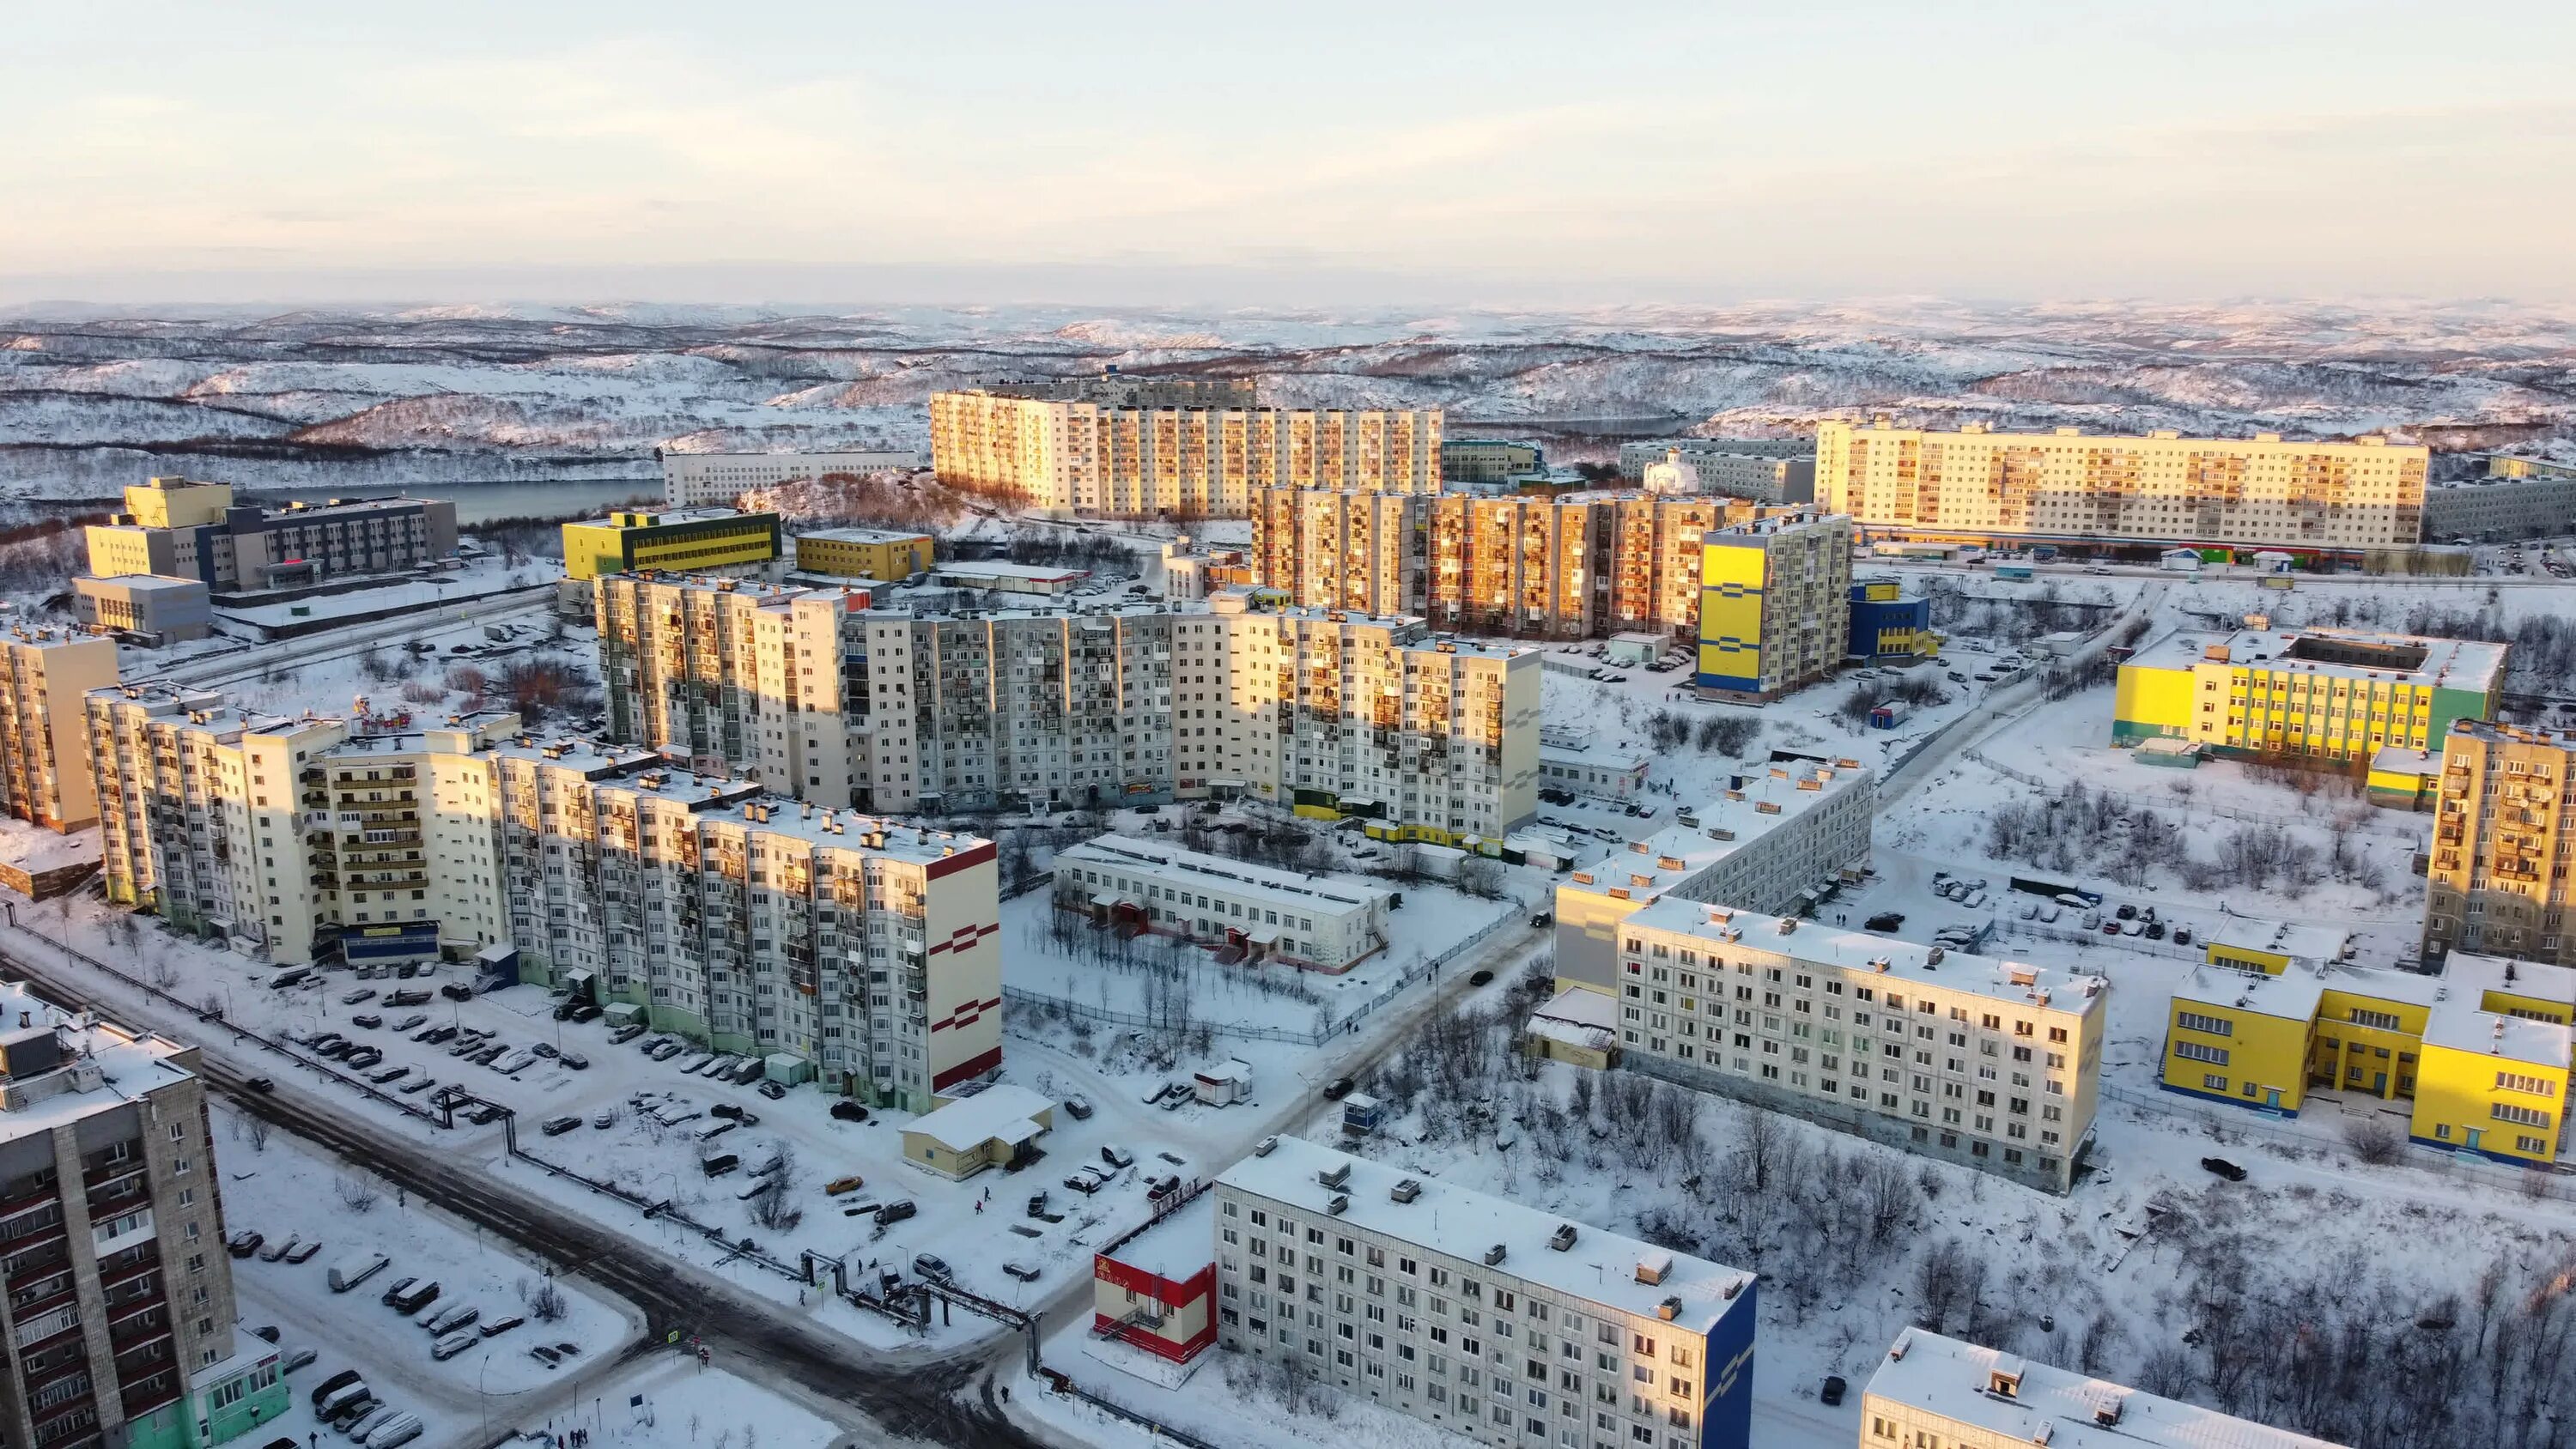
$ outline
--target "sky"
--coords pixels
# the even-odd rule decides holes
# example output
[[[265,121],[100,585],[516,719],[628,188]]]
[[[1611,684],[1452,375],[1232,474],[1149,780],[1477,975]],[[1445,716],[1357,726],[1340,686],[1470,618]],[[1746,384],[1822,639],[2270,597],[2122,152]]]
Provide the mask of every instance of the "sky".
[[[2562,3],[2108,3],[1410,4],[847,3],[301,3],[16,4],[0,52],[10,143],[0,146],[0,302],[491,301],[1609,304],[1924,295],[1991,300],[2387,296],[2564,300],[2576,291],[2567,238],[2576,234],[2576,7]]]

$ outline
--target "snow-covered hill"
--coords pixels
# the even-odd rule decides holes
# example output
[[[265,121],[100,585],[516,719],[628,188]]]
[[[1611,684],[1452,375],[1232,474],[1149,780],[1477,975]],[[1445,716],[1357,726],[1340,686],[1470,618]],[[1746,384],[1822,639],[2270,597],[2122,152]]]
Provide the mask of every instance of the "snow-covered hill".
[[[808,312],[737,307],[495,306],[263,314],[219,309],[153,315],[47,308],[0,315],[0,497],[98,497],[141,471],[186,471],[252,485],[367,485],[647,472],[652,449],[920,446],[930,392],[979,379],[1123,369],[1207,371],[1263,378],[1265,400],[1286,405],[1443,405],[1454,433],[1500,430],[1541,435],[1565,461],[1605,457],[1620,433],[1688,429],[1788,435],[1833,415],[2237,432],[2263,427],[2330,435],[2391,428],[2451,449],[2516,444],[2576,457],[2576,311],[2486,304],[1972,305],[1900,299],[1824,306],[1779,304],[1565,313],[1170,312],[1024,307]]]

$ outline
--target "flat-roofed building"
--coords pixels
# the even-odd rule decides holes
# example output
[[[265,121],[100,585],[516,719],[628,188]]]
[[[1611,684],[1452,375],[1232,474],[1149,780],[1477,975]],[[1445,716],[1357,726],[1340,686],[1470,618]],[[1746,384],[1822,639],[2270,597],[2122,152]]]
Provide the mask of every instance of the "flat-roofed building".
[[[2112,741],[2121,746],[2160,736],[2196,743],[2211,755],[2244,759],[2310,759],[2360,771],[2387,746],[2438,750],[2456,720],[2494,718],[2506,670],[2505,644],[2360,630],[2248,628],[2224,634],[2177,631],[2149,644],[2120,664],[2115,693]]]
[[[1733,453],[1677,447],[1644,468],[1641,477],[1644,488],[1652,494],[1717,494],[1768,504],[1808,503],[1814,498],[1814,459],[1809,456],[1785,456],[1757,453]]]
[[[734,504],[743,493],[835,475],[859,476],[885,472],[911,473],[921,467],[921,456],[912,450],[724,453],[663,451],[660,456],[668,507],[675,508]]]
[[[2347,442],[2287,441],[2274,432],[2248,439],[2185,438],[2170,430],[2135,436],[2088,434],[2069,426],[2046,433],[1996,433],[1972,422],[1950,432],[1821,422],[1816,442],[1816,500],[1827,511],[1849,514],[1874,536],[1981,542],[2046,542],[2079,546],[2177,544],[2284,550],[2310,557],[2414,546],[2421,536],[2430,449],[2394,444],[2376,434]]]
[[[2453,949],[2493,952],[2576,967],[2576,936],[2565,920],[2566,876],[2576,864],[2576,809],[2568,795],[2576,786],[2576,733],[2465,720],[2455,720],[2439,738],[2440,766],[2430,802],[2435,813],[2422,941],[2423,960],[2436,961]]]
[[[1754,457],[1793,458],[1813,455],[1814,443],[1808,438],[1767,439],[1747,438],[1691,438],[1641,440],[1622,443],[1617,454],[1617,468],[1622,479],[1642,481],[1646,467],[1667,461],[1672,451]]]
[[[209,637],[212,623],[210,592],[203,580],[135,574],[104,578],[83,575],[73,580],[76,607],[83,626],[95,632],[138,635],[160,643],[173,643]]]
[[[1852,520],[1838,515],[1807,518],[1773,518],[1706,532],[1700,537],[1699,616],[1696,686],[1704,698],[1767,702],[1827,677],[1840,668],[1849,640]]]
[[[1052,565],[1023,564],[996,560],[965,561],[953,560],[934,568],[933,582],[947,587],[1003,593],[1049,596],[1069,594],[1091,578],[1088,570]]]
[[[1632,749],[1616,749],[1597,743],[1588,727],[1544,726],[1540,742],[1541,788],[1623,804],[1643,794],[1652,756]]]
[[[1749,1449],[1757,1299],[1755,1275],[1294,1137],[1272,1138],[1215,1179],[1219,1345],[1260,1360],[1300,1357],[1316,1380],[1498,1449],[1609,1444],[1618,1449]]]
[[[2576,465],[2490,454],[2483,478],[2442,483],[2429,488],[2425,493],[2423,535],[2427,542],[2502,542],[2561,536],[2576,531]]]
[[[1163,573],[1162,598],[1167,602],[1199,602],[1224,589],[1254,586],[1256,574],[1244,548],[1216,545],[1181,535],[1163,544],[1161,553]]]
[[[1619,1050],[1622,1064],[2062,1194],[2091,1143],[2109,984],[2103,977],[2051,966],[1991,958],[1667,895],[1618,923]]]
[[[929,534],[866,528],[830,528],[798,533],[794,541],[794,567],[800,572],[898,583],[930,570],[935,559],[935,542]]]
[[[1188,1373],[1217,1338],[1216,1199],[1207,1192],[1173,1193],[1177,1207],[1157,1208],[1155,1218],[1109,1243],[1094,1254],[1093,1332],[1096,1337],[1119,1340]]]
[[[1852,759],[1831,762],[1789,760],[1734,776],[1715,799],[1676,811],[1675,824],[1642,840],[1598,851],[1556,887],[1555,957],[1558,982],[1614,989],[1618,923],[1643,906],[1666,897],[1729,904],[1766,912],[1793,912],[1833,886],[1867,871],[1876,794],[1871,773]]]
[[[1152,930],[1207,945],[1241,950],[1248,961],[1276,960],[1329,973],[1341,973],[1385,947],[1392,892],[1364,882],[1264,867],[1111,833],[1063,849],[1056,857],[1056,905],[1107,926]]]
[[[587,580],[614,573],[653,570],[714,574],[763,570],[781,559],[781,521],[776,513],[744,513],[723,507],[649,512],[616,512],[599,521],[563,524],[562,533],[567,578]]]
[[[1446,438],[1439,449],[1442,478],[1471,483],[1502,482],[1540,470],[1544,465],[1543,449],[1535,442],[1479,438]]]
[[[82,701],[89,690],[116,684],[120,674],[115,642],[62,629],[20,627],[0,636],[0,811],[44,828],[64,832],[86,828],[99,818],[98,801],[87,757]]]
[[[1862,1391],[1860,1449],[2023,1449],[2039,1445],[2073,1449],[2343,1449],[2329,1441],[2265,1425],[1937,1334],[1917,1326],[1902,1331]]]
[[[458,542],[454,501],[395,497],[307,504],[295,501],[275,510],[231,504],[229,486],[156,478],[150,487],[127,490],[130,512],[112,523],[88,527],[89,573],[100,578],[147,574],[198,579],[217,591],[299,587],[333,578],[407,570],[454,554]]]

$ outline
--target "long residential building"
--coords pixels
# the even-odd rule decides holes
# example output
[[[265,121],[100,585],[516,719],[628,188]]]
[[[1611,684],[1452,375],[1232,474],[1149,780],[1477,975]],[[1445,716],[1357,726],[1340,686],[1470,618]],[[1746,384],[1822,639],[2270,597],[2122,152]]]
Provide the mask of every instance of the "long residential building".
[[[56,1007],[14,983],[0,985],[0,1232],[10,1289],[0,1322],[10,1344],[6,1375],[0,1377],[0,1443],[54,1449],[194,1449],[238,1437],[291,1407],[276,1348],[237,1331],[220,1183],[196,1048]]]
[[[743,493],[834,475],[861,475],[883,472],[912,472],[922,464],[918,454],[911,451],[871,451],[730,453],[660,452],[668,508],[681,509],[712,505],[731,507]]]
[[[2494,717],[2506,672],[2506,644],[2357,630],[2248,628],[2219,636],[2179,631],[2151,643],[2120,664],[2115,693],[2112,743],[2129,747],[2155,737],[2182,740],[2228,758],[2310,760],[2362,771],[2388,746],[2423,751],[2441,748],[2455,721]]]
[[[1598,493],[1513,496],[1447,495],[1420,497],[1285,488],[1264,490],[1254,498],[1252,558],[1256,583],[1284,590],[1301,606],[1422,614],[1437,628],[1485,635],[1569,639],[1648,631],[1695,638],[1700,616],[1700,545],[1703,534],[1770,516],[1761,507],[1737,499]]]
[[[1852,519],[1838,516],[1766,519],[1707,532],[1699,540],[1697,687],[1703,697],[1764,703],[1826,678],[1840,668],[1847,649],[1850,618]]]
[[[87,764],[82,701],[89,690],[118,682],[117,645],[111,640],[50,628],[20,629],[0,637],[0,812],[61,833],[85,828],[99,819],[97,800]]]
[[[1256,608],[1250,591],[1224,590],[1202,607],[1134,605],[953,614],[868,609],[863,593],[769,588],[722,580],[607,578],[596,590],[610,736],[687,757],[698,769],[740,771],[773,789],[815,802],[891,812],[976,810],[1028,804],[1058,807],[1242,796],[1325,816],[1359,816],[1381,837],[1489,847],[1536,814],[1539,658],[1533,653],[1436,639],[1419,619]]]
[[[1275,960],[1328,973],[1341,973],[1385,947],[1392,892],[1369,883],[1270,868],[1110,833],[1058,851],[1054,866],[1058,908],[1082,912],[1103,926],[1152,931],[1214,946],[1239,949],[1254,962]]]
[[[1623,1064],[2062,1194],[2089,1145],[2098,1095],[2107,980],[2058,968],[1989,958],[1668,895],[1628,916],[1618,927],[1618,1047]]]
[[[1440,492],[1442,415],[1439,409],[1281,409],[1256,406],[1250,382],[1136,378],[1114,375],[1096,378],[1001,384],[933,394],[930,404],[933,466],[942,483],[1012,496],[1037,509],[1072,515],[1141,518],[1244,517],[1256,489],[1281,486],[1430,494]]]
[[[2095,546],[2179,544],[2283,550],[2310,557],[2415,546],[2421,535],[2430,450],[2370,436],[2342,443],[2287,441],[2274,432],[2243,439],[2185,438],[2169,430],[2138,436],[2088,434],[2067,426],[2048,433],[2002,433],[1969,423],[1952,432],[1894,428],[1883,422],[1868,426],[1829,421],[1818,426],[1815,497],[1825,510],[1850,514],[1869,532],[1886,537]]]
[[[173,477],[157,477],[125,490],[126,513],[107,525],[91,525],[86,532],[90,574],[101,577],[148,574],[197,579],[213,589],[258,591],[307,585],[343,576],[387,573],[410,569],[454,554],[459,539],[453,500],[397,497],[309,504],[291,503],[274,510],[234,504],[232,486]]]
[[[420,732],[354,733],[341,720],[247,716],[212,695],[144,684],[91,694],[92,745],[107,810],[102,841],[108,896],[279,965],[468,957],[489,946],[515,948],[522,980],[592,984],[598,1001],[641,1007],[653,1025],[730,1052],[793,1055],[813,1064],[827,1087],[923,1111],[932,1094],[989,1069],[999,1055],[998,901],[991,841],[913,828],[765,794],[750,781],[700,774],[646,751],[524,736],[517,715],[493,711]]]
[[[1497,1449],[1749,1449],[1757,1293],[1755,1275],[1290,1136],[1267,1140],[1215,1179],[1218,1344],[1252,1359],[1302,1361],[1313,1379]]]
[[[2576,862],[2576,808],[2568,798],[2576,783],[2576,733],[2458,719],[2441,738],[2422,945],[2423,960],[2436,962],[2451,950],[2494,952],[2576,968],[2576,933],[2568,929],[2568,877]]]
[[[1681,438],[1634,441],[1621,444],[1617,457],[1617,471],[1624,480],[1642,481],[1648,466],[1669,461],[1670,454],[1678,450],[1687,455],[1720,455],[1787,459],[1811,456],[1814,450],[1812,441],[1804,438],[1777,439],[1729,438]]]
[[[2078,1449],[2342,1449],[2328,1441],[2272,1427],[1941,1335],[1919,1326],[1903,1329],[1862,1391],[1860,1449],[2030,1449],[2030,1445]]]
[[[1814,500],[1814,459],[1807,456],[1784,456],[1762,453],[1733,453],[1675,447],[1663,459],[1646,465],[1642,477],[1643,487],[1650,493],[1717,494],[1768,504],[1804,503]]]

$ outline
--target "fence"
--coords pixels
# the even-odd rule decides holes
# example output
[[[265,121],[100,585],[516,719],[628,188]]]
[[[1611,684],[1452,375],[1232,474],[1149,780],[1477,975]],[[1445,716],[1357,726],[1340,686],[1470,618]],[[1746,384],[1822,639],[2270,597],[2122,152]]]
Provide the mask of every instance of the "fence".
[[[2234,1132],[2307,1149],[2351,1153],[2339,1130],[2347,1123],[2385,1116],[2379,1110],[2359,1114],[2316,1092],[2308,1095],[2309,1115],[2290,1119],[2256,1109],[2236,1107],[2176,1092],[2138,1092],[2105,1084],[2100,1089],[2102,1097],[2159,1113],[2187,1112]],[[2511,1191],[2529,1198],[2576,1202],[2576,1178],[2563,1166],[2517,1168],[2464,1152],[2436,1148],[2408,1140],[2402,1165],[2443,1177],[2453,1185]],[[2331,1117],[2315,1115],[2320,1105],[2335,1108]],[[2405,1123],[2392,1123],[2404,1139]]]

